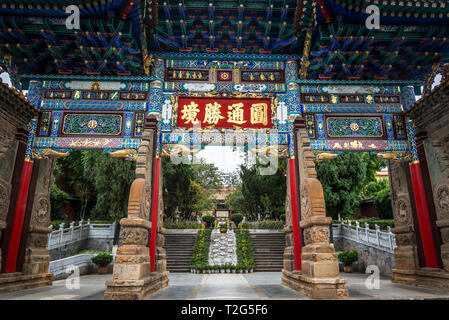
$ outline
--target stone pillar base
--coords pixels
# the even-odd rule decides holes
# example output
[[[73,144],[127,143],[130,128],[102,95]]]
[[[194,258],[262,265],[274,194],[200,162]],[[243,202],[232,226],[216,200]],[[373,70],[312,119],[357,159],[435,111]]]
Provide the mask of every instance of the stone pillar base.
[[[292,289],[306,294],[313,299],[348,299],[348,291],[345,287],[346,280],[341,278],[322,278],[310,277],[303,275],[301,271],[288,271],[283,269],[282,283]]]
[[[169,271],[163,272],[153,272],[147,277],[143,279],[135,280],[112,280],[106,281],[107,290],[106,291],[104,297],[105,300],[142,300],[148,295],[167,286],[169,281],[168,277]]]
[[[392,282],[397,283],[428,288],[432,289],[441,290],[449,290],[449,272],[439,269],[436,270],[434,269],[421,268],[420,270],[414,270],[392,269],[393,276],[392,277]]]
[[[52,285],[53,273],[29,274],[25,275],[22,273],[5,273],[0,275],[0,293],[3,293],[35,288]]]

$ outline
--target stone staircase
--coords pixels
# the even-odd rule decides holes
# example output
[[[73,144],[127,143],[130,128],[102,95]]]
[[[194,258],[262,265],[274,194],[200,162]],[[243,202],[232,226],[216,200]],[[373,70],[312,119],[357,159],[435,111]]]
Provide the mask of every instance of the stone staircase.
[[[167,233],[165,240],[165,245],[167,260],[167,270],[174,273],[177,272],[190,272],[190,261],[193,253],[193,249],[196,236],[196,233]]]
[[[283,268],[283,255],[285,247],[285,234],[282,232],[255,232],[251,234],[251,238],[253,246],[255,258],[256,267],[254,271],[257,272],[280,272]]]

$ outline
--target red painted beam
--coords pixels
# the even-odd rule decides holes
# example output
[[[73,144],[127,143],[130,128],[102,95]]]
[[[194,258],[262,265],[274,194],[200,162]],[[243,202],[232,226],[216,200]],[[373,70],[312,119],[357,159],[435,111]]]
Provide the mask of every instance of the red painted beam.
[[[131,11],[136,1],[139,1],[137,0],[128,0],[123,6],[120,12],[119,17],[124,20],[126,20],[128,15]]]
[[[298,196],[298,185],[296,169],[296,163],[295,158],[291,158],[289,161],[290,190],[292,218],[293,238],[294,251],[295,261],[295,270],[301,270],[301,249],[300,226],[299,219]]]
[[[21,236],[22,236],[23,224],[24,220],[29,188],[33,166],[33,161],[26,159],[23,166],[22,170],[20,183],[16,207],[14,213],[13,219],[10,239],[7,252],[6,253],[6,261],[4,271],[6,273],[11,273],[16,272],[16,268]]]
[[[415,199],[419,228],[422,240],[424,255],[425,257],[426,267],[431,268],[438,268],[438,262],[432,230],[425,190],[424,187],[421,167],[419,161],[409,163],[411,177]]]
[[[324,1],[325,0],[317,0],[317,2],[320,6],[321,10],[320,9],[321,13],[322,14],[326,21],[326,23],[331,23],[332,21],[332,16],[327,7]]]
[[[150,254],[151,272],[155,272],[155,261],[156,243],[157,237],[158,215],[159,194],[160,172],[160,158],[156,156],[155,161],[154,180],[153,187],[152,210],[152,223],[150,239]]]

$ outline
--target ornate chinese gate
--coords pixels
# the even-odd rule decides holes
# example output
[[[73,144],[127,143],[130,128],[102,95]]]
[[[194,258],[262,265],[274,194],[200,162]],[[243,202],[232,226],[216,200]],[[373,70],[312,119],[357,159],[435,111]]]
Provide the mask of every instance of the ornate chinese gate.
[[[425,82],[428,88],[441,61],[447,61],[447,27],[435,27],[447,20],[448,7],[435,7],[433,0],[424,6],[381,4],[383,27],[378,30],[365,29],[363,10],[367,4],[349,7],[345,1],[284,1],[275,3],[257,0],[249,6],[245,3],[200,1],[194,4],[182,1],[173,9],[168,2],[107,0],[101,1],[73,1],[81,7],[81,31],[65,28],[64,7],[59,0],[51,8],[45,1],[35,0],[26,5],[2,4],[0,10],[1,66],[9,72],[15,85],[28,90],[28,99],[38,110],[39,118],[30,122],[27,148],[7,165],[18,172],[9,182],[16,190],[3,193],[18,202],[19,210],[9,204],[6,231],[2,233],[3,263],[0,287],[38,286],[44,283],[21,277],[23,272],[40,275],[48,282],[46,266],[48,255],[44,248],[49,213],[47,181],[51,178],[52,158],[67,156],[73,149],[101,149],[110,156],[136,161],[136,178],[131,188],[127,218],[122,220],[123,244],[117,251],[113,279],[107,282],[106,299],[139,299],[168,284],[165,262],[161,170],[160,157],[194,153],[206,145],[238,145],[267,158],[288,157],[286,249],[284,256],[283,283],[316,298],[345,298],[344,280],[339,277],[337,258],[328,238],[330,218],[326,216],[322,185],[316,178],[315,161],[336,157],[343,152],[367,151],[389,161],[397,239],[395,281],[431,285],[436,278],[440,287],[449,288],[446,246],[441,246],[440,229],[446,235],[447,222],[441,218],[436,224],[435,209],[440,214],[446,200],[445,185],[436,184],[435,173],[425,174],[437,166],[433,154],[444,154],[438,143],[425,146],[423,131],[433,125],[414,109],[415,93]],[[18,254],[28,248],[21,240],[28,232],[32,243],[24,271]],[[28,229],[32,211],[39,221],[38,227]],[[33,188],[44,191],[35,202],[31,196]],[[30,161],[38,162],[45,168],[37,173]],[[433,193],[440,192],[436,209]],[[109,14],[108,21],[98,18]]]

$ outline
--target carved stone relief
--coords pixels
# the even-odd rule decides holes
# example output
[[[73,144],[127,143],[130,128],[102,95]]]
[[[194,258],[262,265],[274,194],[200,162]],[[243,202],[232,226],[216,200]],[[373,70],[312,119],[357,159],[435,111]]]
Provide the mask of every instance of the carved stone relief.
[[[149,219],[150,218],[151,204],[152,197],[151,192],[151,186],[150,186],[147,184],[145,188],[144,200],[143,207],[143,216],[145,219]]]
[[[47,196],[45,195],[40,195],[36,197],[36,199],[33,210],[33,219],[34,224],[41,225],[48,225],[49,220],[50,208],[50,202]]]
[[[44,233],[30,233],[28,237],[27,246],[29,248],[46,248],[47,245],[48,235]]]
[[[14,137],[15,136],[11,134],[4,129],[0,128],[0,159],[2,159],[10,147],[10,145]]]
[[[395,201],[394,208],[395,225],[398,226],[410,225],[412,223],[411,218],[411,208],[409,199],[407,195],[401,194],[403,195],[399,195],[397,201]]]
[[[399,246],[403,246],[416,245],[416,238],[414,233],[408,232],[410,233],[396,234],[396,244]]]
[[[5,221],[6,219],[9,207],[9,202],[10,194],[9,190],[8,185],[4,180],[0,179],[0,221]]]
[[[300,187],[301,207],[301,220],[303,220],[310,216],[311,210],[312,210],[311,205],[310,197],[309,195],[309,191],[304,182]]]
[[[123,238],[122,240],[123,244],[142,245],[148,245],[148,232],[146,229],[140,228],[125,228],[123,232]]]
[[[449,217],[449,182],[445,181],[434,188],[435,192],[434,193],[434,198],[438,219],[448,219]]]
[[[329,232],[327,227],[315,227],[311,228],[311,239],[314,243],[321,242],[325,242],[327,243],[329,239]]]

